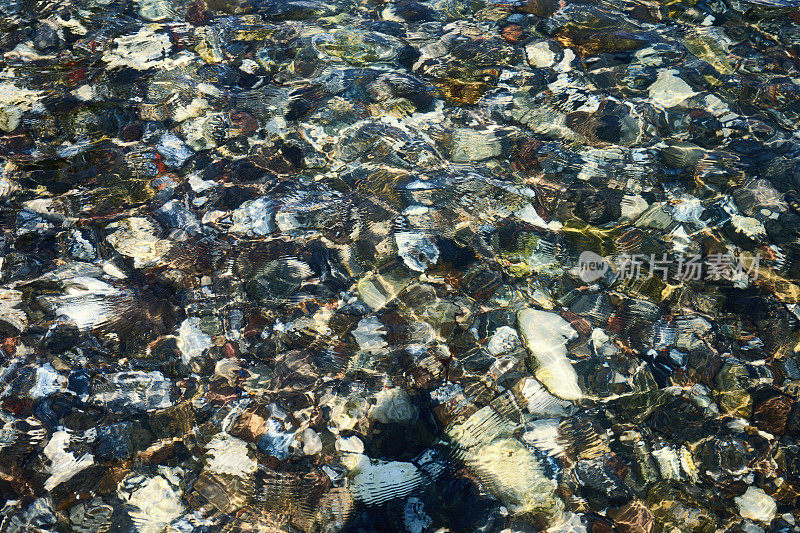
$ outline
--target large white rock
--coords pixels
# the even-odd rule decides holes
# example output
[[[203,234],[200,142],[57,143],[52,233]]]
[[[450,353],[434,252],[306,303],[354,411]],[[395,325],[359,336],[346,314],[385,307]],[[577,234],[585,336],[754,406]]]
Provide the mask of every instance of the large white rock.
[[[123,294],[116,287],[97,279],[85,275],[63,280],[66,289],[64,293],[58,300],[57,315],[67,317],[81,329],[89,329],[113,317],[115,310],[108,304],[114,297]]]
[[[518,393],[527,403],[528,410],[535,418],[546,418],[570,416],[577,410],[574,405],[553,395],[537,380],[533,378],[525,378],[518,383],[515,389]]]
[[[23,295],[22,292],[11,289],[0,289],[0,323],[1,323],[19,332],[25,329],[28,323],[27,315],[21,308]]]
[[[516,347],[520,346],[520,340],[517,331],[508,326],[500,326],[495,332],[489,340],[487,345],[487,349],[492,355],[496,356],[513,351]]]
[[[41,366],[36,369],[36,380],[29,393],[30,397],[34,399],[38,399],[46,397],[54,393],[66,390],[68,383],[67,378],[59,374],[49,362]]]
[[[439,254],[439,250],[433,238],[427,234],[407,231],[395,233],[395,238],[398,250],[398,254],[403,260],[407,267],[418,272],[424,272],[429,266],[434,265],[438,262]]]
[[[0,129],[10,132],[17,128],[24,112],[31,110],[40,97],[42,93],[18,87],[10,83],[0,83]]]
[[[208,462],[208,468],[212,473],[225,474],[245,478],[257,470],[258,464],[250,457],[247,443],[222,431],[214,436],[207,446]]]
[[[657,80],[649,87],[649,95],[652,100],[666,108],[676,106],[697,93],[693,91],[692,87],[677,75],[679,72],[674,69],[663,69],[659,71]]]
[[[406,462],[372,460],[362,455],[360,460],[351,467],[351,474],[355,473],[350,484],[350,489],[355,499],[359,500],[367,505],[378,505],[395,498],[404,498],[427,482],[414,464]]]
[[[404,423],[408,422],[414,418],[416,411],[407,392],[401,388],[396,387],[380,391],[376,399],[376,404],[371,407],[368,413],[369,417],[382,423]]]
[[[473,448],[490,442],[495,439],[514,436],[519,426],[509,419],[502,417],[490,406],[486,406],[469,416],[467,420],[448,429],[447,433],[454,443],[463,448]]]
[[[157,237],[159,230],[153,222],[143,217],[132,217],[108,224],[107,229],[114,231],[106,237],[107,242],[120,254],[133,258],[134,268],[141,268],[151,266],[159,261],[171,248],[173,244],[168,240]]]
[[[318,434],[311,428],[306,428],[302,434],[303,448],[303,453],[306,455],[313,455],[323,450],[323,446],[322,441]]]
[[[576,400],[581,398],[583,394],[578,384],[577,375],[568,358],[566,345],[568,341],[579,336],[565,319],[557,314],[528,308],[519,312],[518,317],[519,327],[528,348],[537,361],[536,377],[552,394],[566,400]]]
[[[162,65],[171,50],[171,43],[169,35],[165,33],[157,33],[153,32],[153,27],[142,27],[138,33],[133,33],[113,39],[114,46],[103,54],[103,59],[108,65],[108,69],[123,67],[127,67],[138,70],[145,70]]]
[[[172,19],[176,14],[177,11],[171,2],[160,0],[142,0],[139,2],[138,11],[139,15],[146,20],[151,21],[159,21]]]
[[[357,328],[352,331],[352,334],[356,340],[361,350],[371,353],[378,353],[385,348],[388,347],[388,343],[383,339],[387,332],[382,323],[375,316],[370,316],[359,321]]]
[[[516,439],[498,439],[489,444],[470,451],[465,458],[466,464],[476,473],[483,483],[513,513],[543,512],[553,519],[558,519],[563,511],[563,502],[553,494],[557,485],[544,475],[544,468],[532,453]]]
[[[564,450],[558,441],[559,434],[558,429],[561,422],[561,418],[551,418],[538,420],[526,425],[526,430],[521,437],[523,441],[545,452],[552,456],[557,456],[562,454]]]
[[[229,229],[233,233],[240,233],[255,236],[259,236],[266,235],[275,231],[274,214],[276,207],[272,201],[265,197],[261,197],[253,200],[246,201],[238,208],[232,212],[231,217],[234,225]]]
[[[177,346],[182,352],[184,362],[188,363],[192,359],[201,355],[208,348],[213,346],[211,337],[202,331],[199,326],[200,319],[196,317],[191,317],[186,319],[182,322],[178,332]]]
[[[750,486],[745,493],[741,496],[733,498],[738,507],[741,516],[752,520],[767,523],[771,522],[775,515],[777,510],[777,506],[773,498],[768,495],[761,489]]]
[[[118,491],[120,498],[129,505],[128,512],[136,529],[140,533],[160,533],[174,520],[183,514],[185,509],[182,503],[177,469],[172,469],[160,467],[161,474],[151,477],[140,475],[129,477],[120,484]]]
[[[472,414],[466,421],[448,428],[447,435],[455,446],[456,454],[478,478],[483,486],[502,501],[511,513],[543,512],[552,523],[559,522],[563,510],[563,503],[555,494],[556,484],[545,476],[543,465],[530,449],[513,437],[521,427],[511,420],[499,414],[489,405]]]
[[[335,442],[335,447],[337,451],[353,453],[359,454],[363,454],[365,448],[363,442],[356,436],[352,436],[348,438],[338,437]]]
[[[54,432],[50,440],[43,450],[45,456],[50,460],[50,465],[46,468],[50,476],[45,482],[44,485],[45,490],[51,490],[61,483],[69,480],[76,474],[94,464],[94,458],[92,454],[83,454],[80,458],[76,458],[73,452],[66,451],[70,441],[70,435],[65,429],[60,429]]]
[[[529,44],[526,46],[525,51],[528,62],[530,66],[538,68],[545,68],[553,66],[556,60],[556,55],[551,49],[547,41],[542,41]]]

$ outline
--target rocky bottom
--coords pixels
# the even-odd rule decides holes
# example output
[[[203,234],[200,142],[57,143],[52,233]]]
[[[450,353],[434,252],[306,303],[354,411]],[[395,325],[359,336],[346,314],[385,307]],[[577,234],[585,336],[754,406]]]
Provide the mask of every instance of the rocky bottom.
[[[800,0],[65,0],[0,0],[0,532],[165,533],[256,532],[696,532],[800,532],[800,308]]]

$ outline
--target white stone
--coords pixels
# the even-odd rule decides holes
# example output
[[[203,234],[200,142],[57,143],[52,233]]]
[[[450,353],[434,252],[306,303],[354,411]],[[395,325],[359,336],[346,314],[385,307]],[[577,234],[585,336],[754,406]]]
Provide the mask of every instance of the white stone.
[[[171,382],[158,371],[147,372],[139,371],[129,371],[105,375],[110,385],[101,389],[93,395],[92,402],[99,405],[113,405],[122,406],[126,409],[147,410],[163,409],[171,406],[170,394]]]
[[[754,218],[734,214],[731,217],[731,223],[736,230],[753,239],[761,240],[766,239],[767,235],[765,227],[760,221]]]
[[[351,481],[350,489],[354,497],[368,505],[378,505],[392,499],[400,499],[410,494],[426,482],[414,464],[406,462],[370,460],[364,456],[359,456],[365,459],[358,462],[353,470],[357,472]]]
[[[188,179],[188,183],[192,188],[193,191],[199,193],[213,188],[217,185],[215,181],[211,180],[204,180],[200,178],[198,174],[191,174]],[[205,223],[205,217],[203,221]]]
[[[43,450],[45,456],[50,460],[51,464],[47,467],[47,471],[50,475],[44,484],[44,489],[50,491],[61,483],[69,480],[76,474],[94,464],[94,458],[92,454],[85,454],[78,458],[75,457],[73,452],[65,452],[70,440],[70,434],[62,428],[54,432],[50,440]]]
[[[119,494],[121,499],[131,506],[129,514],[138,533],[161,533],[174,520],[183,514],[185,509],[181,501],[181,496],[176,475],[168,469],[161,467],[162,474],[153,477],[139,476],[129,477],[120,484]]]
[[[557,72],[565,73],[572,70],[572,61],[577,58],[574,53],[570,48],[565,48],[563,54],[563,58],[558,64],[553,67]]]
[[[367,415],[370,406],[367,400],[361,396],[355,395],[345,398],[330,395],[326,395],[320,401],[320,406],[328,406],[330,409],[330,422],[333,427],[339,430],[346,430],[353,429],[358,422]]]
[[[697,93],[683,80],[678,75],[678,70],[672,69],[660,69],[657,80],[649,87],[649,93],[650,99],[666,108],[676,106]]]
[[[356,436],[352,436],[347,438],[338,437],[335,442],[335,447],[337,451],[354,453],[358,454],[362,454],[365,448],[363,442]]]
[[[215,124],[218,124],[222,120],[221,113],[208,112],[195,118],[188,118],[181,122],[181,132],[184,136],[186,144],[192,149],[196,151],[200,151],[216,147],[217,143],[214,137]]]
[[[516,217],[521,220],[542,228],[554,231],[558,231],[563,228],[563,223],[553,220],[552,219],[549,223],[544,221],[532,205],[528,203],[514,213]]]
[[[651,453],[657,464],[663,478],[666,479],[680,480],[681,463],[678,455],[675,449],[667,444],[665,444],[655,449]]]
[[[154,265],[171,249],[172,243],[168,240],[159,239],[157,235],[159,230],[151,221],[143,217],[132,217],[108,224],[107,229],[115,231],[106,237],[107,242],[120,254],[133,258],[134,268],[142,268]]]
[[[111,277],[118,279],[126,279],[127,275],[116,265],[111,261],[106,261],[102,263],[102,269],[105,274]]]
[[[276,207],[268,198],[262,197],[242,203],[240,207],[233,211],[231,217],[234,225],[229,229],[233,233],[240,233],[255,236],[261,236],[269,234],[277,229],[273,220]]]
[[[577,375],[568,358],[566,345],[568,341],[578,336],[570,324],[557,314],[528,308],[519,312],[518,317],[519,327],[528,348],[533,355],[537,362],[536,377],[551,393],[563,399],[572,401],[582,398],[583,394],[578,384]]]
[[[649,206],[648,202],[644,198],[639,195],[629,195],[624,195],[621,204],[621,214],[623,218],[631,221],[635,220],[646,211]]]
[[[168,55],[171,49],[171,43],[169,35],[165,33],[155,33],[151,27],[143,27],[136,33],[114,39],[115,46],[103,55],[103,60],[108,64],[107,68],[127,67],[138,70],[146,70],[159,66]]]
[[[527,408],[531,415],[538,418],[546,418],[570,416],[577,410],[573,404],[565,400],[560,399],[552,394],[537,380],[533,378],[524,378],[519,385],[519,392],[527,403]]]
[[[764,492],[762,489],[750,486],[744,494],[733,499],[734,500],[742,517],[761,522],[767,523],[771,522],[775,515],[777,510],[777,505],[773,498]]]
[[[156,147],[157,151],[163,156],[163,160],[165,164],[171,167],[178,168],[182,167],[186,160],[191,157],[193,153],[182,140],[172,132],[167,132],[161,136]]]
[[[424,272],[429,266],[434,265],[438,262],[439,252],[434,240],[431,236],[425,234],[413,232],[396,232],[395,238],[398,249],[398,254],[403,260],[407,267],[418,272]]]
[[[199,327],[200,319],[196,317],[191,317],[186,319],[182,322],[178,332],[179,336],[177,342],[178,347],[183,355],[184,362],[187,363],[192,359],[201,355],[205,349],[210,348],[213,344],[210,336],[201,331]]]
[[[543,41],[536,43],[532,43],[526,46],[525,51],[529,65],[538,68],[542,68],[551,67],[555,62],[555,53],[551,50],[547,41]]]
[[[397,387],[380,391],[377,396],[377,403],[370,408],[368,416],[373,419],[383,423],[404,423],[413,419],[416,414],[416,411],[407,392],[401,388]]]
[[[491,354],[496,356],[505,353],[512,351],[521,344],[518,333],[512,328],[508,326],[502,326],[497,329],[490,339],[487,345],[487,349]]]
[[[29,393],[31,398],[36,399],[46,397],[54,393],[66,390],[68,383],[67,377],[61,375],[54,369],[50,363],[46,364],[37,368],[36,373],[36,380],[32,388]]]
[[[359,298],[374,309],[380,309],[387,303],[389,299],[384,292],[379,289],[379,284],[378,280],[365,277],[358,281],[357,287]]]
[[[463,448],[472,448],[487,444],[495,439],[514,436],[518,428],[517,424],[497,414],[490,406],[486,406],[474,413],[464,422],[448,429],[447,434],[456,444]]]
[[[547,453],[552,456],[556,456],[563,453],[563,448],[558,442],[558,428],[561,422],[559,418],[546,419],[538,420],[526,425],[526,430],[522,437],[523,441]]]
[[[587,533],[587,529],[582,520],[581,516],[571,511],[567,511],[562,515],[562,519],[546,530],[546,533]]]
[[[31,110],[41,94],[40,92],[26,89],[18,87],[11,83],[0,83],[0,129],[10,132],[16,129],[23,114],[27,111]]]
[[[524,514],[534,512],[543,512],[553,518],[560,518],[564,503],[554,495],[556,484],[545,476],[543,467],[538,460],[522,443],[514,439],[498,439],[487,445],[481,446],[466,455],[465,462],[492,491],[512,513]]]
[[[208,462],[208,469],[214,473],[231,475],[244,478],[256,471],[258,466],[256,462],[250,457],[247,443],[222,431],[214,436],[207,446]]]
[[[495,131],[491,129],[481,130],[475,130],[467,128],[456,128],[452,133],[452,160],[457,163],[464,163],[476,161],[480,161],[499,156],[502,152],[502,144],[501,139]]]
[[[173,18],[176,10],[168,1],[160,0],[140,0],[138,10],[139,15],[144,19],[150,21],[158,21],[167,20]]]
[[[63,316],[69,318],[79,329],[90,329],[113,316],[113,311],[105,299],[120,295],[121,291],[109,284],[97,279],[86,276],[74,277],[63,281],[66,286],[66,291],[58,300],[58,305],[55,312],[57,316]]]
[[[22,303],[22,292],[12,289],[0,288],[0,322],[7,324],[20,332],[25,329],[28,323],[27,315],[20,307]],[[2,266],[2,258],[0,258],[0,266]]]
[[[314,455],[323,449],[322,441],[318,434],[312,428],[307,428],[302,432],[303,450],[304,455]]]
[[[352,333],[361,350],[372,353],[376,353],[387,347],[388,343],[384,339],[386,331],[382,324],[377,317],[371,316],[362,319]]]

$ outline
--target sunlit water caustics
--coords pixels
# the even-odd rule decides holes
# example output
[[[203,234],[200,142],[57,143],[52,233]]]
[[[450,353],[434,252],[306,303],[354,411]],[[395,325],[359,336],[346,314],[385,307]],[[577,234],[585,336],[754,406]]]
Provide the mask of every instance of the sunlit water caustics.
[[[800,531],[800,137],[800,0],[430,0],[426,1],[336,0],[0,0],[0,531],[97,533],[326,532],[790,533]]]

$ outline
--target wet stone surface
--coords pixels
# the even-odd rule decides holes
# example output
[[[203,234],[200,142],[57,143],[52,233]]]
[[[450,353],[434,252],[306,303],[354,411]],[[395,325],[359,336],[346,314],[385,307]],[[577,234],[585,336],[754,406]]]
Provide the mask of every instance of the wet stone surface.
[[[800,532],[800,140],[800,4],[795,0],[438,0],[416,1],[286,0],[0,0],[0,530],[11,532],[534,532]]]

